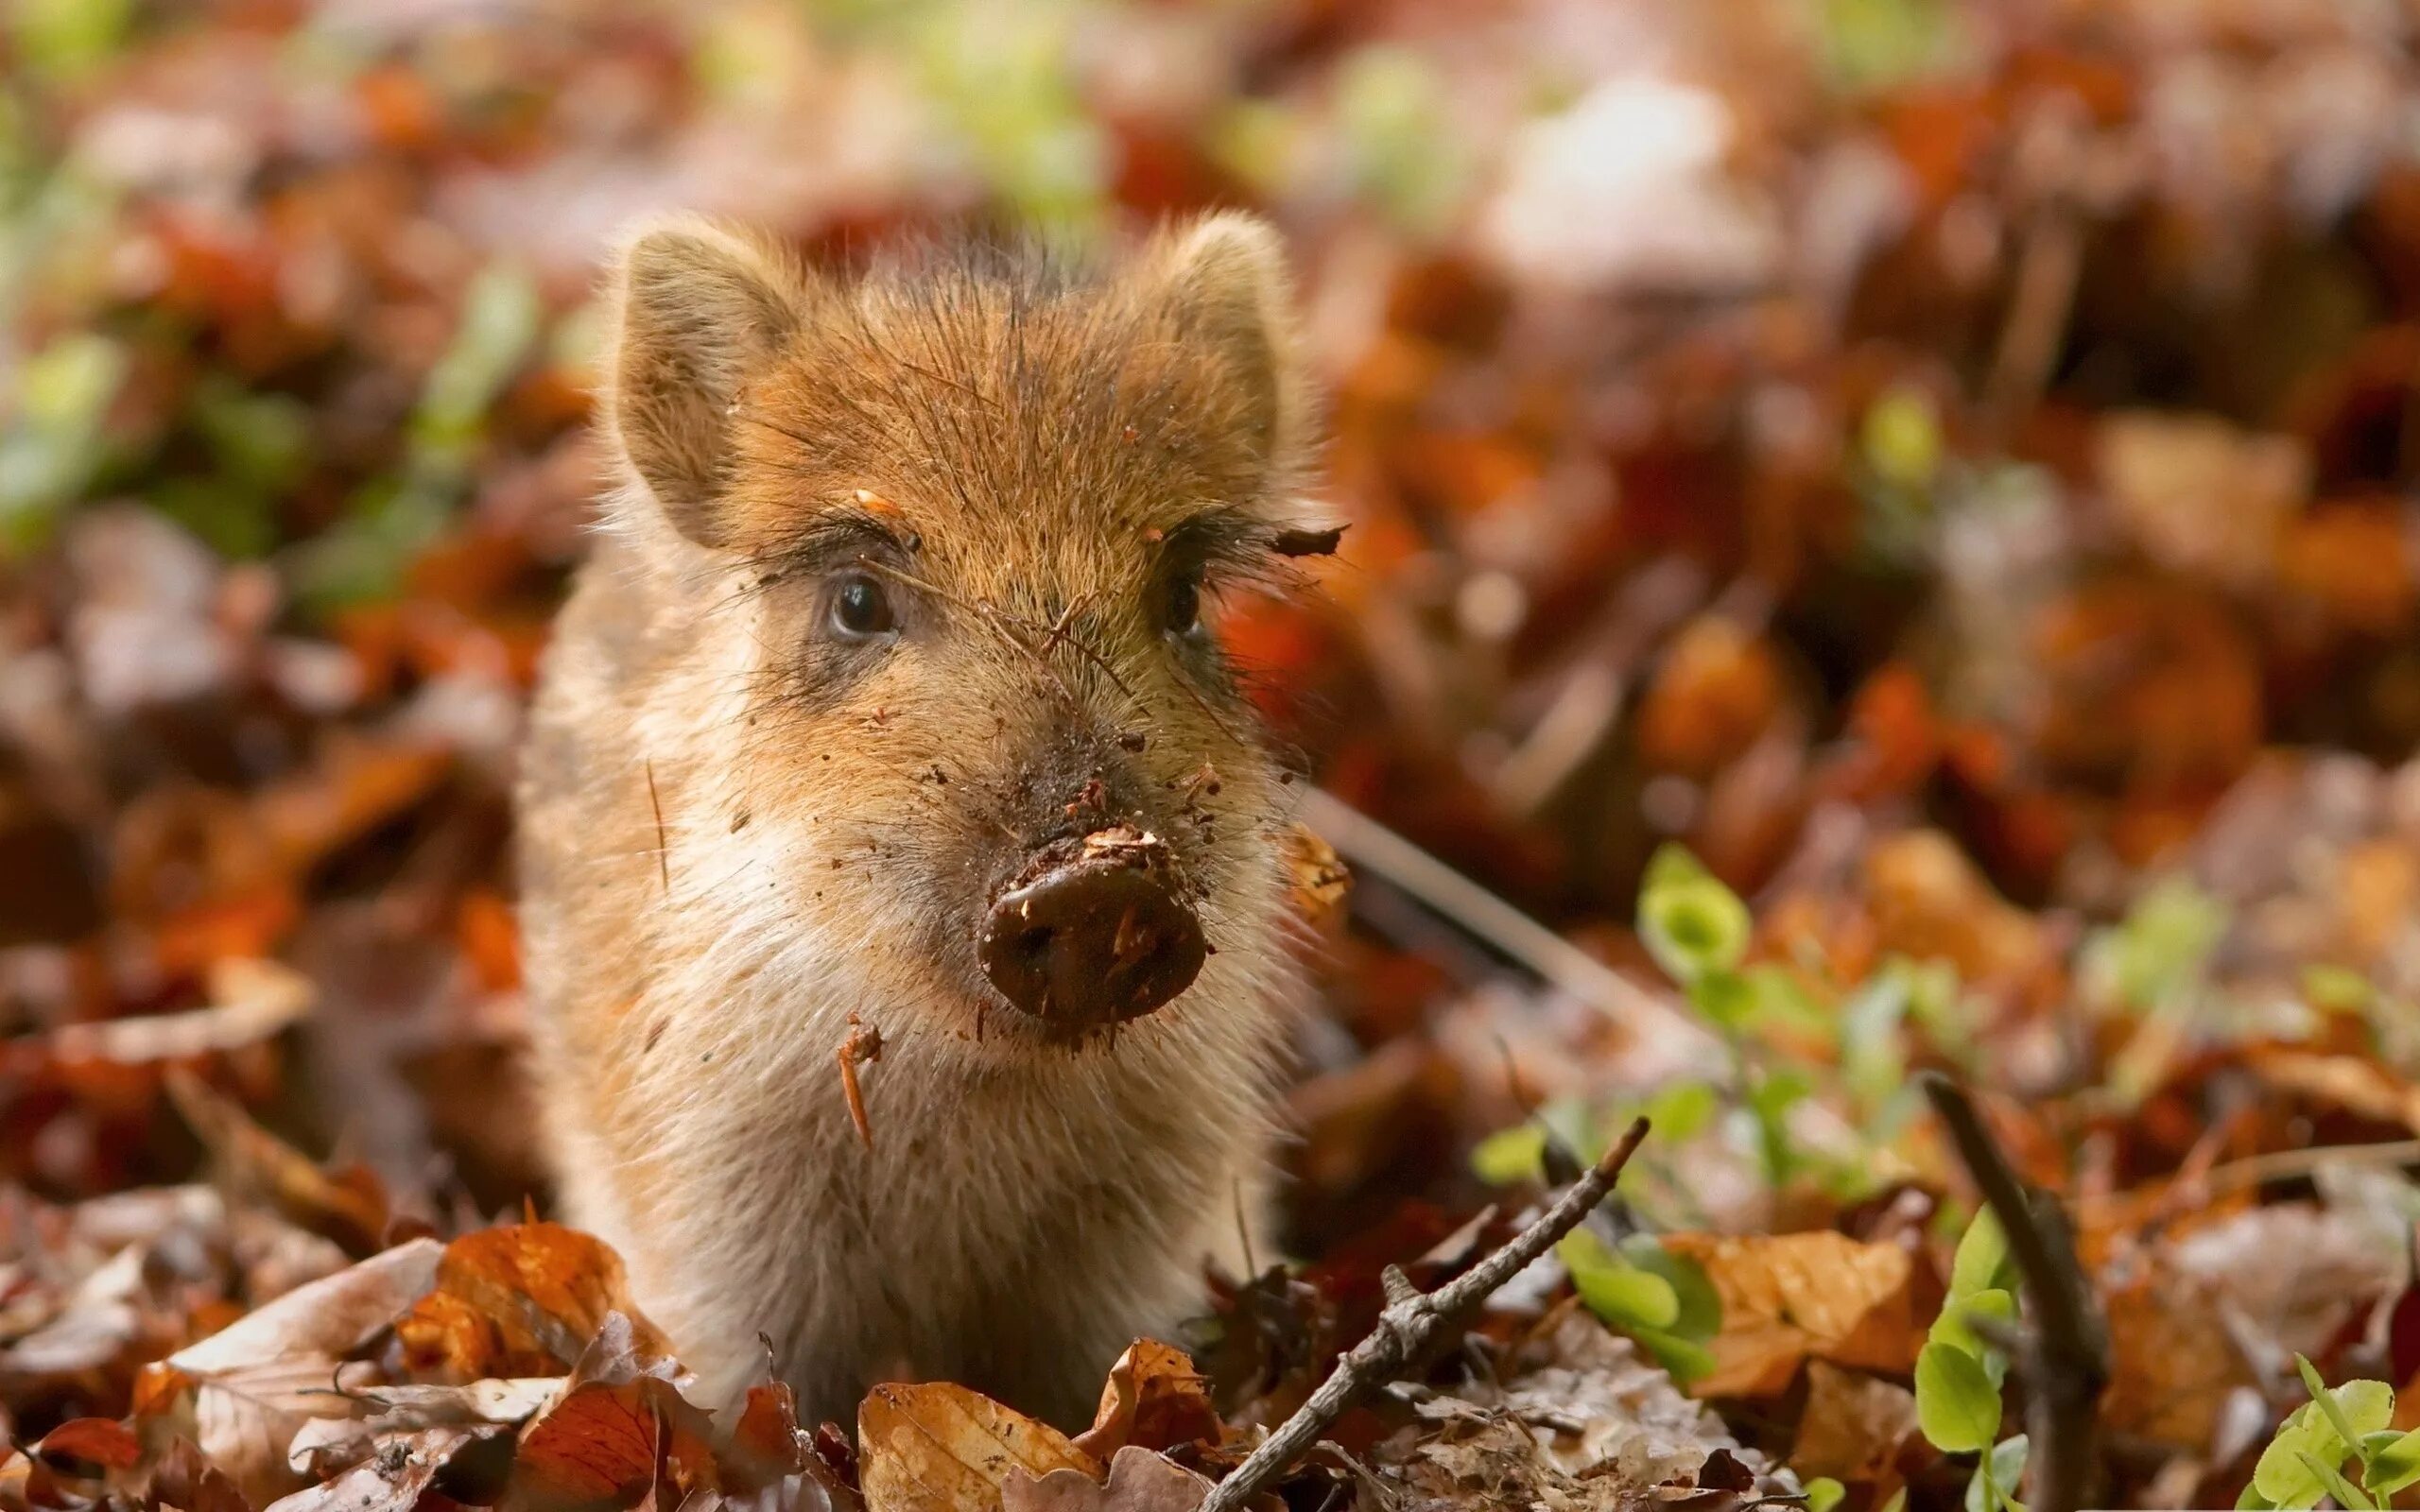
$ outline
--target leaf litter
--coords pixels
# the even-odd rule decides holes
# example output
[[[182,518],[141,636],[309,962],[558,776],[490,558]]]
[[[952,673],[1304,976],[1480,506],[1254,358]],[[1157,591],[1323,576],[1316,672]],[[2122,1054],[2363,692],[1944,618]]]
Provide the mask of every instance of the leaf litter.
[[[1430,1292],[1480,1261],[1642,1111],[1656,1126],[1614,1199],[1439,1349],[1339,1415],[1278,1486],[1293,1506],[1727,1506],[1800,1493],[1815,1510],[2014,1506],[2048,1447],[2023,1438],[2035,1383],[1966,1305],[2023,1285],[1960,1287],[1956,1261],[1979,1194],[1911,1088],[1927,1068],[1964,1079],[2013,1167],[2061,1201],[2111,1344],[2096,1469],[2105,1505],[2343,1501],[2401,1473],[2383,1444],[2338,1443],[2295,1359],[2368,1413],[2420,1411],[2420,562],[2411,542],[2420,222],[2405,41],[2325,9],[2115,5],[2091,17],[1994,4],[1633,9],[1619,36],[1537,13],[1451,26],[1396,0],[1221,14],[1117,3],[1085,9],[1117,45],[1000,47],[1024,87],[967,68],[930,27],[744,4],[677,14],[599,1],[565,32],[509,8],[30,6],[9,24],[13,101],[0,118],[9,376],[0,483],[0,1507],[321,1512],[492,1506],[1192,1507],[1304,1403],[1382,1316],[1390,1264]],[[1314,358],[1335,393],[1332,499],[1350,528],[1281,534],[1323,602],[1233,604],[1219,626],[1280,740],[1312,757],[1313,798],[1379,828],[1285,833],[1290,890],[1321,945],[1282,1225],[1186,1333],[1107,1360],[1101,1416],[1074,1437],[944,1383],[895,1383],[868,1400],[873,1432],[802,1424],[774,1383],[709,1416],[601,1243],[537,1220],[508,853],[510,750],[591,492],[589,264],[629,213],[674,202],[767,223],[819,260],[969,205],[1092,226],[1237,200],[1270,211],[1299,250]],[[1927,1443],[1924,1409],[1995,1427],[1989,1454]],[[834,1095],[862,1111],[873,1038],[837,1047]]]

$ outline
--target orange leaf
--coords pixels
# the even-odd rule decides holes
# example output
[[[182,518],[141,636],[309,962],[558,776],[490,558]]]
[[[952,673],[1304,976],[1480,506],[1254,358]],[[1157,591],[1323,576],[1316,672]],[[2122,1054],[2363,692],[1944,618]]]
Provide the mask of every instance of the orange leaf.
[[[1823,1231],[1764,1236],[1670,1235],[1666,1246],[1703,1266],[1722,1301],[1721,1327],[1711,1345],[1717,1366],[1690,1387],[1697,1397],[1775,1395],[1787,1389],[1803,1361],[1811,1357],[1878,1371],[1910,1371],[1923,1338],[1912,1296],[1913,1262],[1909,1251],[1895,1245],[1863,1243],[1835,1232]]]
[[[1110,1372],[1092,1426],[1073,1441],[1078,1449],[1104,1460],[1130,1443],[1154,1452],[1199,1440],[1220,1443],[1223,1426],[1207,1395],[1205,1381],[1188,1355],[1173,1347],[1151,1339],[1137,1339],[1123,1352]]]
[[[962,1386],[946,1383],[877,1385],[859,1407],[860,1483],[868,1512],[1001,1512],[1004,1481],[1017,1469],[1041,1478],[1059,1469],[1074,1469],[1098,1481],[1104,1472],[1100,1463],[1055,1430]]]

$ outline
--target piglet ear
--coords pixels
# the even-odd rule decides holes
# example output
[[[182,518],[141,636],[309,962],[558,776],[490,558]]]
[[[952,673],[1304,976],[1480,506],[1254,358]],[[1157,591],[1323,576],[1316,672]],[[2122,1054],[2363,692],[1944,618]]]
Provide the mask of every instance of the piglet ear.
[[[627,241],[613,271],[613,345],[606,374],[605,412],[621,453],[677,529],[703,545],[721,546],[731,543],[720,500],[729,476],[738,408],[747,382],[771,363],[804,320],[807,286],[793,262],[769,246],[700,219],[685,217],[647,225]]]
[[[1256,448],[1272,477],[1289,479],[1306,462],[1318,423],[1294,327],[1294,295],[1280,236],[1264,219],[1241,212],[1219,213],[1165,233],[1145,261],[1150,285],[1145,294],[1167,313],[1175,339],[1214,361],[1233,412],[1223,417]]]

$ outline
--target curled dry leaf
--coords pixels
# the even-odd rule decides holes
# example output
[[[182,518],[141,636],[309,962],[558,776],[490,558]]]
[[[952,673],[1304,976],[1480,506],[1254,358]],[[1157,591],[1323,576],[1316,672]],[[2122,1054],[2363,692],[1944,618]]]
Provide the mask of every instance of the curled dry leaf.
[[[704,1413],[683,1398],[668,1375],[678,1366],[641,1347],[633,1319],[616,1311],[601,1319],[595,1338],[556,1397],[522,1428],[505,1500],[517,1512],[631,1504],[653,1492],[658,1507],[678,1507],[693,1493],[716,1486],[711,1423]]]
[[[473,1232],[447,1245],[437,1269],[437,1291],[462,1303],[497,1325],[506,1350],[543,1349],[566,1366],[578,1362],[614,1313],[629,1320],[631,1346],[643,1359],[669,1359],[670,1342],[639,1313],[631,1297],[622,1261],[609,1246],[590,1235],[553,1223],[526,1223]],[[424,1309],[418,1324],[460,1322],[448,1308]]]
[[[775,1381],[752,1387],[718,1457],[721,1487],[728,1494],[748,1496],[805,1471],[806,1445],[798,1428],[795,1394],[786,1383]]]
[[[289,1468],[306,1477],[320,1479],[361,1462],[385,1439],[436,1428],[517,1427],[551,1400],[565,1384],[560,1377],[482,1381],[460,1386],[412,1384],[347,1389],[348,1398],[370,1415],[362,1418],[314,1418],[297,1433],[286,1450]]]
[[[1826,1476],[1847,1483],[1872,1485],[1878,1503],[1902,1483],[1898,1455],[1918,1430],[1913,1395],[1905,1386],[1815,1359],[1807,1366],[1808,1396],[1789,1457],[1789,1466],[1803,1477]]]
[[[869,1512],[1002,1512],[1004,1486],[1013,1470],[1040,1478],[1063,1468],[1096,1480],[1102,1475],[1101,1463],[1055,1430],[965,1387],[947,1383],[877,1385],[859,1406],[860,1484]]]
[[[1895,1245],[1863,1243],[1834,1231],[1737,1237],[1688,1234],[1667,1236],[1667,1248],[1702,1265],[1721,1298],[1721,1328],[1710,1345],[1717,1365],[1690,1387],[1699,1397],[1770,1397],[1788,1388],[1801,1363],[1810,1357],[1879,1371],[1910,1371],[1923,1338],[1912,1294],[1914,1265],[1909,1251]]]
[[[375,1252],[388,1224],[389,1208],[382,1186],[367,1169],[332,1176],[303,1153],[260,1126],[241,1107],[187,1071],[172,1068],[164,1082],[174,1106],[212,1156],[216,1179],[234,1204],[264,1198],[293,1222],[337,1243],[354,1257]]]
[[[270,1500],[295,1484],[285,1452],[296,1433],[313,1417],[350,1415],[350,1404],[332,1388],[338,1361],[390,1323],[435,1283],[442,1246],[424,1238],[397,1246],[285,1295],[218,1332],[172,1355],[148,1372],[146,1400],[157,1408],[180,1399],[190,1400],[199,1447],[257,1505]]]
[[[1115,1451],[1104,1484],[1075,1469],[1062,1469],[1038,1477],[1019,1469],[1011,1471],[1003,1488],[1004,1512],[1194,1512],[1211,1489],[1211,1481],[1144,1448],[1131,1444]]]
[[[2114,1431],[2196,1452],[2206,1450],[2216,1437],[2232,1393],[2256,1384],[2257,1378],[2222,1322],[2222,1302],[2216,1286],[2155,1262],[2120,1285],[2101,1291],[2111,1343],[2112,1379],[2102,1398],[2103,1421]]]
[[[1156,1452],[1197,1440],[1222,1441],[1222,1423],[1207,1394],[1207,1383],[1184,1351],[1152,1339],[1138,1339],[1124,1351],[1111,1370],[1092,1426],[1072,1441],[1078,1449],[1105,1459],[1130,1444]]]
[[[410,1512],[453,1457],[471,1443],[504,1433],[503,1429],[448,1425],[389,1435],[378,1443],[374,1452],[334,1478],[305,1487],[272,1503],[267,1512]]]
[[[1340,911],[1351,887],[1351,872],[1328,841],[1300,823],[1288,826],[1282,837],[1292,902],[1299,915],[1313,926],[1324,926],[1340,919]]]
[[[11,1050],[63,1061],[99,1060],[122,1065],[181,1060],[233,1050],[268,1040],[309,1013],[314,993],[307,978],[273,961],[245,958],[221,961],[212,970],[210,985],[216,1004],[194,1011],[67,1024],[36,1040],[19,1041]]]

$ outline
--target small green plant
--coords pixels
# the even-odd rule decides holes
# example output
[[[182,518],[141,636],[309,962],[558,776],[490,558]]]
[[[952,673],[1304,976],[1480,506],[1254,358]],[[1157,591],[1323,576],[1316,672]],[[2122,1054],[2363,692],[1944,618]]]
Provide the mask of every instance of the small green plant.
[[[1566,1237],[1556,1247],[1582,1300],[1610,1327],[1640,1342],[1682,1385],[1707,1374],[1715,1364],[1708,1345],[1720,1329],[1720,1300],[1707,1275],[1695,1262],[1668,1251],[1652,1234],[1633,1234],[1611,1246],[1584,1227]]]
[[[2256,1465],[2253,1480],[2237,1503],[2238,1508],[2310,1509],[2328,1498],[2345,1509],[2386,1509],[2395,1493],[2420,1482],[2420,1430],[2399,1433],[2391,1428],[2395,1400],[2393,1388],[2379,1381],[2357,1380],[2329,1389],[2308,1360],[2297,1354],[2296,1365],[2311,1399],[2287,1418]]]
[[[1741,971],[1753,929],[1749,911],[1738,896],[1681,846],[1667,843],[1651,859],[1642,882],[1637,913],[1637,932],[1651,956],[1683,989],[1692,1007],[1720,1034],[1730,1053],[1732,1078],[1739,1102],[1754,1121],[1757,1153],[1768,1181],[1777,1186],[1787,1180],[1797,1163],[1786,1125],[1790,1108],[1806,1096],[1812,1084],[1798,1071],[1769,1072],[1751,1053],[1750,1032],[1767,1003],[1778,997],[1766,973]]]
[[[1979,1459],[1964,1498],[1968,1512],[2024,1512],[2014,1494],[2021,1479],[2029,1440],[2021,1434],[2000,1442],[2003,1410],[2001,1388],[2008,1368],[2005,1353],[1976,1328],[1979,1320],[2012,1322],[2016,1314],[2015,1272],[2003,1228],[1987,1209],[1970,1222],[1956,1250],[1945,1303],[1919,1354],[1913,1377],[1919,1427],[1929,1443],[1947,1453],[1974,1452]]]

